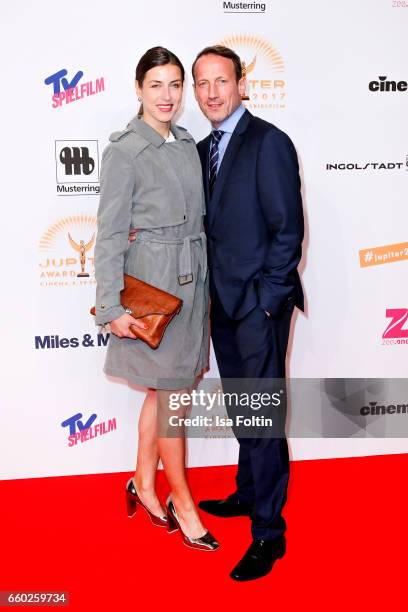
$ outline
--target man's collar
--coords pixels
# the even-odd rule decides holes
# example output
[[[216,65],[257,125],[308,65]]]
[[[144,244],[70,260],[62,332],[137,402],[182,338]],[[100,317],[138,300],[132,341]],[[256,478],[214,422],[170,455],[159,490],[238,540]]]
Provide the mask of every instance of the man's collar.
[[[242,103],[215,129],[228,133],[233,133],[239,121],[246,110]]]

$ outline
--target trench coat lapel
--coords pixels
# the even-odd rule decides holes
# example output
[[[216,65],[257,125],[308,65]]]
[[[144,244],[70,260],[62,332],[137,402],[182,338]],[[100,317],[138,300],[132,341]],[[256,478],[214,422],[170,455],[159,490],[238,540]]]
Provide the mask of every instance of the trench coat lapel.
[[[203,176],[203,182],[205,195],[205,199],[207,206],[207,211],[209,208],[209,202],[210,198],[209,193],[209,156],[210,136],[207,136],[202,142],[202,147],[200,143],[198,150],[199,154],[202,168]]]

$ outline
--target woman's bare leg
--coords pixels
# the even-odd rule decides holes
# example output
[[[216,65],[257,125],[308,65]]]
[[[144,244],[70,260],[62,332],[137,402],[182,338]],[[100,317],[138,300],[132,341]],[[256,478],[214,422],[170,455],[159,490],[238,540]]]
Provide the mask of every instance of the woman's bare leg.
[[[157,440],[158,451],[171,489],[171,495],[181,527],[185,535],[194,538],[202,537],[207,531],[201,521],[187,482],[185,467],[185,452],[186,446],[184,432],[184,428],[180,428],[175,437],[164,437],[162,427],[168,420],[169,413],[173,416],[184,416],[186,412],[186,407],[182,407],[174,411],[168,410],[169,402],[169,395],[172,393],[183,393],[179,391],[168,391],[158,390],[158,412],[161,423]],[[185,390],[185,394],[189,391]]]
[[[138,426],[138,447],[136,469],[134,477],[134,481],[136,488],[141,500],[154,515],[162,517],[167,514],[160,503],[155,490],[155,484],[156,474],[159,458],[157,443],[157,404],[156,391],[149,389],[145,398],[140,414]]]

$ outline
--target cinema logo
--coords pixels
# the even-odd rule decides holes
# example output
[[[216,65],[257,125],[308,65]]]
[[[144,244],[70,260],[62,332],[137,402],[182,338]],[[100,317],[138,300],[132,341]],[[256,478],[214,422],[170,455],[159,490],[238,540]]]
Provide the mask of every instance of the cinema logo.
[[[391,320],[384,332],[382,336],[382,345],[395,345],[408,344],[408,308],[395,308],[393,309],[386,309],[386,317]]]
[[[257,36],[251,35],[238,34],[223,38],[217,43],[233,49],[239,56],[244,64],[244,68],[246,72],[247,90],[248,99],[245,103],[246,107],[251,110],[265,109],[270,110],[284,110],[286,106],[286,83],[283,77],[285,67],[283,59],[277,50],[267,41]]]
[[[76,215],[62,218],[48,228],[43,234],[39,242],[39,250],[41,257],[39,263],[39,278],[41,287],[66,287],[90,285],[95,285],[94,258],[93,251],[95,242],[97,222],[95,216],[87,215]]]
[[[360,414],[364,416],[375,416],[397,414],[408,414],[408,404],[399,404],[379,405],[378,402],[369,402],[369,405],[361,407]]]
[[[408,81],[400,81],[388,80],[388,76],[379,76],[377,80],[370,81],[368,85],[369,92],[380,92],[384,93],[395,92],[406,92],[408,88]]]
[[[94,140],[79,141],[75,140],[55,140],[55,156],[56,170],[57,192],[57,196],[98,195],[100,190],[99,181],[99,160],[98,141]]]
[[[382,246],[363,249],[359,251],[360,267],[367,267],[400,261],[404,260],[408,260],[408,242],[404,242],[402,243],[398,243]]]
[[[117,429],[116,418],[114,418],[98,423],[93,423],[97,418],[97,414],[93,414],[88,418],[86,422],[83,422],[83,413],[78,413],[61,422],[61,426],[64,428],[68,428],[68,446],[72,447],[85,442],[96,438],[111,432]]]

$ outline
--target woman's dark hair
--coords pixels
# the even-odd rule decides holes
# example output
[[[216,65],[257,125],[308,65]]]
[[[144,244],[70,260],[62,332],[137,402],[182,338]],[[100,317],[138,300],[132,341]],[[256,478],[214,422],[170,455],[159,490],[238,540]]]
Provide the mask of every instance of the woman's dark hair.
[[[209,54],[220,56],[229,59],[231,59],[234,65],[237,83],[242,77],[242,66],[241,61],[238,55],[231,49],[222,45],[215,45],[207,47],[200,51],[196,57],[192,66],[192,73],[194,83],[195,79],[194,71],[196,63],[201,57]]]
[[[136,68],[135,75],[136,81],[141,88],[146,74],[151,68],[171,64],[179,67],[181,74],[181,79],[184,83],[185,75],[185,70],[179,58],[173,53],[167,49],[161,46],[156,46],[146,51],[139,61]],[[138,116],[142,116],[143,112],[143,105],[141,104],[138,112]]]
[[[146,51],[137,64],[135,75],[136,80],[141,87],[145,76],[148,70],[154,67],[169,64],[175,65],[180,68],[182,81],[184,82],[185,72],[183,65],[177,56],[166,48],[160,46],[156,46]]]
[[[136,80],[141,87],[146,73],[146,72],[154,67],[169,64],[175,65],[180,68],[182,80],[184,83],[185,73],[183,65],[177,56],[166,48],[160,46],[156,46],[146,51],[137,64],[135,76]]]

